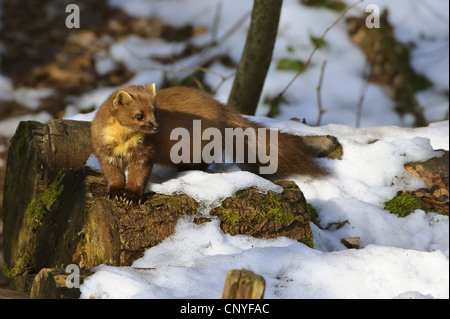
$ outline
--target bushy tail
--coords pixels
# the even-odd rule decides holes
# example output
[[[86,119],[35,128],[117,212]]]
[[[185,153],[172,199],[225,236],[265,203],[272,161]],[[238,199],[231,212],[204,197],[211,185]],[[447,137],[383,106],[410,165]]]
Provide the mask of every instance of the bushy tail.
[[[224,126],[234,128],[236,134],[234,139],[230,140],[225,132],[225,154],[231,155],[226,151],[233,149],[233,159],[246,170],[253,172],[267,178],[283,178],[287,176],[297,174],[318,177],[327,173],[325,169],[317,163],[312,150],[310,150],[301,137],[281,132],[275,129],[269,129],[256,123],[252,122],[233,112],[223,119]],[[238,152],[240,147],[237,135],[241,133],[245,135],[244,139],[245,151],[243,155]],[[237,155],[241,155],[239,159]]]
[[[312,150],[310,150],[301,137],[285,133],[279,132],[278,137],[278,170],[275,175],[278,177],[283,177],[294,174],[307,175],[317,177],[327,173],[323,167],[319,165],[315,158]]]

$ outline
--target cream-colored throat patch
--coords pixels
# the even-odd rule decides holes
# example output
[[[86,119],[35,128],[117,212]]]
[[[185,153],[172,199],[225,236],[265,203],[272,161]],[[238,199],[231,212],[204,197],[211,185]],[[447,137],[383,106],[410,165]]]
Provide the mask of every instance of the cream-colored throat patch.
[[[144,139],[145,134],[141,132],[138,132],[122,125],[113,117],[110,122],[103,130],[103,140],[106,145],[110,146],[113,150],[114,155],[119,156],[130,156],[133,149],[141,145]]]

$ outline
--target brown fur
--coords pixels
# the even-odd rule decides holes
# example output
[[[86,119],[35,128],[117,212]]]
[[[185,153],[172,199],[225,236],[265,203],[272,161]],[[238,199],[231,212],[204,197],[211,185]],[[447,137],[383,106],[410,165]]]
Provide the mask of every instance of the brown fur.
[[[251,127],[256,130],[262,126],[247,120],[238,114],[235,110],[216,101],[207,94],[195,89],[183,87],[177,87],[160,90],[157,94],[153,83],[144,87],[134,86],[124,87],[114,92],[101,106],[92,124],[91,131],[91,140],[94,152],[99,160],[108,183],[109,196],[115,199],[122,200],[130,204],[139,202],[154,164],[174,165],[180,170],[191,169],[206,169],[210,163],[193,163],[193,120],[201,120],[202,133],[207,127],[218,128],[224,137],[225,128],[240,128],[245,129]],[[316,163],[307,147],[298,136],[278,132],[278,170],[274,175],[279,178],[290,174],[317,175],[323,174],[324,170]],[[171,130],[182,127],[188,130],[191,137],[191,162],[175,165],[170,159],[171,147],[180,141],[170,139]],[[261,163],[244,164],[245,169],[257,173]],[[124,172],[128,168],[128,181],[126,184]],[[201,140],[202,148],[211,141]]]

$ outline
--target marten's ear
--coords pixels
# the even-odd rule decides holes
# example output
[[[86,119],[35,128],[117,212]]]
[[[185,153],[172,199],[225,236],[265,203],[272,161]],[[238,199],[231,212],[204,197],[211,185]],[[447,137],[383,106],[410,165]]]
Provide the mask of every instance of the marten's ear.
[[[132,97],[128,92],[124,91],[119,91],[113,101],[113,106],[116,108],[122,106],[124,106],[128,104],[132,101]]]
[[[145,87],[148,92],[152,95],[156,95],[156,84],[154,83],[150,83],[152,84],[146,84]]]

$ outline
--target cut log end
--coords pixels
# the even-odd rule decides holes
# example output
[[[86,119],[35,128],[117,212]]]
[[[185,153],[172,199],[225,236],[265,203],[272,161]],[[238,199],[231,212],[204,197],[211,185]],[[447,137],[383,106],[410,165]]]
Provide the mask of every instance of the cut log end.
[[[242,269],[244,270],[230,270],[227,274],[223,294],[222,299],[262,299],[264,294],[265,286],[265,280],[261,276],[254,273],[248,270]]]
[[[30,299],[78,299],[80,296],[80,292],[79,288],[85,279],[92,274],[90,271],[78,269],[76,274],[72,273],[66,273],[65,269],[57,268],[43,268],[35,278],[33,284],[30,294]]]

